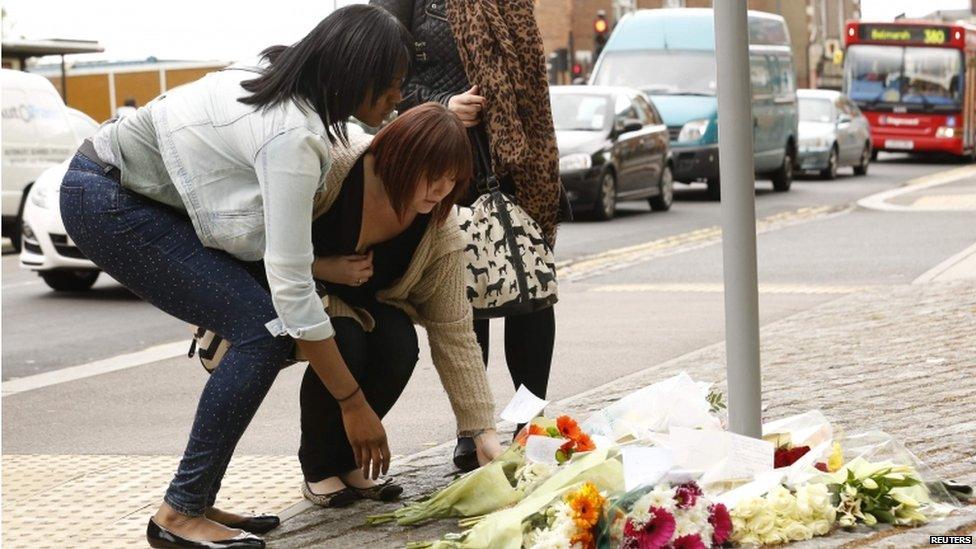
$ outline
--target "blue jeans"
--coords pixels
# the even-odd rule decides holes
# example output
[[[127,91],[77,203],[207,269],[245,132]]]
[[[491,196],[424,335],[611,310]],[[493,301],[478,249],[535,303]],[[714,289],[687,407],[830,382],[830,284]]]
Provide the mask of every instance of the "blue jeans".
[[[270,294],[249,271],[247,264],[222,251],[203,247],[189,220],[183,213],[122,188],[95,163],[79,154],[75,156],[61,185],[60,206],[66,232],[88,258],[131,291],[163,311],[190,324],[206,327],[232,343],[219,368],[212,374],[201,395],[187,446],[176,474],[165,495],[165,501],[182,515],[198,516],[213,504],[235,447],[294,347],[291,337],[274,337],[264,325],[277,317]]]

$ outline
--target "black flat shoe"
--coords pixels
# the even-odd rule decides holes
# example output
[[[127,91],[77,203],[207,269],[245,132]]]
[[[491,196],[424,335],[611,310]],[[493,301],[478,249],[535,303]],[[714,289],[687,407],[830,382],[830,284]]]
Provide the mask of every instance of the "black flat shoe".
[[[478,468],[477,450],[473,439],[469,437],[461,437],[457,439],[457,444],[453,456],[453,462],[457,468],[464,472],[468,472]]]
[[[238,529],[255,534],[264,534],[274,529],[280,525],[280,521],[279,517],[272,515],[263,515],[249,518],[243,521],[235,523],[220,523],[230,528]]]
[[[337,491],[324,494],[319,494],[312,491],[307,481],[303,481],[302,491],[303,497],[312,503],[318,506],[328,508],[339,508],[348,506],[357,501],[362,499],[359,493],[348,487],[342,489]]]
[[[262,539],[249,533],[244,532],[230,539],[215,541],[197,541],[185,539],[161,527],[151,518],[148,523],[146,535],[150,547],[166,549],[189,548],[220,549],[236,548],[245,549],[263,549],[267,546]]]
[[[359,488],[351,486],[347,488],[358,494],[361,498],[384,502],[388,502],[396,500],[403,492],[403,487],[395,483],[390,479],[386,479],[384,482],[368,488]]]

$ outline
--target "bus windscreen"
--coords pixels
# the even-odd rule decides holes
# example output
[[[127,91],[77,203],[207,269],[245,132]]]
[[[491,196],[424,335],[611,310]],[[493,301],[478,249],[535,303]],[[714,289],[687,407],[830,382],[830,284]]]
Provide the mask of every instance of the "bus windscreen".
[[[853,45],[848,48],[845,76],[845,84],[848,95],[861,106],[869,108],[884,105],[896,105],[937,110],[949,109],[958,110],[962,101],[962,53],[956,49],[870,45]]]

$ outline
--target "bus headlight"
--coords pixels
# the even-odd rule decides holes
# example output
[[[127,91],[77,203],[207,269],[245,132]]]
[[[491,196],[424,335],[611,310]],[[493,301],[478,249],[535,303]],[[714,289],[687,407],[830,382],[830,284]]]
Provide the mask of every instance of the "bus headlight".
[[[956,136],[955,127],[939,127],[936,132],[936,138],[952,138]]]

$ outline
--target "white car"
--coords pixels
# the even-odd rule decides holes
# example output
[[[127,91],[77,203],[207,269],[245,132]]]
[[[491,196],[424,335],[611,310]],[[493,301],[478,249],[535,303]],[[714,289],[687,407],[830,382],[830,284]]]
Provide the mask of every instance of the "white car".
[[[15,248],[19,247],[23,206],[26,202],[26,192],[35,183],[42,172],[73,155],[80,142],[75,130],[76,122],[51,82],[39,75],[3,68],[0,72],[0,83],[2,90],[2,190],[2,231],[4,236],[9,236]]]
[[[59,204],[61,182],[68,168],[71,158],[45,170],[37,179],[30,189],[23,210],[20,263],[23,268],[36,271],[49,287],[57,291],[82,291],[90,289],[96,281],[100,273],[99,269],[80,252],[67,235],[62,222]],[[85,114],[69,108],[69,118],[79,141],[91,136],[98,128],[98,124]]]

